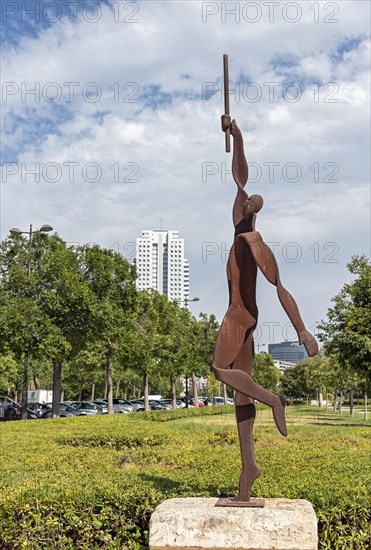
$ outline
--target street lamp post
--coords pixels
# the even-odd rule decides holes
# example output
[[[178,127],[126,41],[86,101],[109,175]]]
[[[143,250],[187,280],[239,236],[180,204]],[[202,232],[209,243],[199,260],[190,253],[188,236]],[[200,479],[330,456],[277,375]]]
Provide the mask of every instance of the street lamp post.
[[[259,351],[261,347],[266,346],[266,344],[264,343],[260,344],[255,344],[258,349],[258,354],[261,352]]]
[[[184,303],[184,307],[188,309],[189,303],[191,302],[195,302],[200,301],[200,298],[198,297],[191,298],[193,299],[186,298],[182,300],[182,299],[177,300],[178,302],[183,303]]]
[[[188,309],[189,303],[192,302],[196,302],[200,300],[201,299],[197,296],[191,299],[188,298],[188,297],[183,300],[181,299],[177,300],[178,302],[183,303],[185,308]],[[189,408],[188,389],[188,376],[186,373],[185,380],[185,396],[186,408]]]
[[[28,253],[27,268],[27,274],[29,278],[31,274],[32,241],[33,233],[38,232],[49,232],[53,230],[51,226],[46,224],[42,226],[37,230],[33,230],[33,227],[30,223],[30,227],[29,231],[22,231],[17,228],[11,228],[10,233],[14,236],[24,234],[28,235],[29,239]],[[23,375],[22,398],[22,419],[27,421],[28,395],[28,376],[29,354],[29,349],[25,350],[24,363]]]

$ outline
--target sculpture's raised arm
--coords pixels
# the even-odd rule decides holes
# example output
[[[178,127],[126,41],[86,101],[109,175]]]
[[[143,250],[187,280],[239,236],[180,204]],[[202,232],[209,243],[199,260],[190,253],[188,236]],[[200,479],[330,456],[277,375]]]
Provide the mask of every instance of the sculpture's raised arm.
[[[230,142],[229,135],[233,135],[233,149],[232,174],[238,188],[236,197],[233,208],[233,221],[236,228],[242,223],[244,232],[254,230],[255,215],[263,207],[263,198],[259,195],[253,195],[250,198],[244,189],[248,179],[248,164],[244,152],[244,147],[242,134],[235,120],[232,120],[229,113],[229,88],[228,65],[228,57],[225,53],[223,57],[224,65],[224,86],[225,114],[221,116],[222,129],[226,135],[226,151],[230,153]],[[248,219],[247,224],[242,221]]]

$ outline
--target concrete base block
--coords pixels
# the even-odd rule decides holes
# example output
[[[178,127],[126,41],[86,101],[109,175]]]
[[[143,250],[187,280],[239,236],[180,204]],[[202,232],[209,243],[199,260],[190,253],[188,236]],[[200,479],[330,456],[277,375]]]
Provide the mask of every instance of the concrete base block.
[[[149,550],[233,550],[317,550],[318,544],[316,515],[310,502],[303,500],[277,499],[265,499],[265,508],[253,508],[215,507],[218,498],[175,498],[164,501],[151,516]]]

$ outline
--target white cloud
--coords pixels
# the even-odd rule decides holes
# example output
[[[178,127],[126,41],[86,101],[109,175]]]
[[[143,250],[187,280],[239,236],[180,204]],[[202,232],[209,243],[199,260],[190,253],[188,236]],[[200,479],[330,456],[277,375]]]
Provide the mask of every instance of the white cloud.
[[[320,23],[313,23],[314,13],[303,3],[301,20],[294,24],[285,21],[280,10],[271,24],[267,12],[257,24],[234,21],[230,15],[223,24],[220,13],[203,22],[201,2],[139,2],[138,24],[115,23],[111,10],[102,7],[102,19],[96,23],[62,21],[39,33],[38,39],[24,37],[15,48],[4,51],[4,81],[17,84],[20,92],[9,95],[3,109],[12,130],[3,140],[19,164],[17,173],[2,184],[2,236],[12,227],[49,222],[68,242],[95,242],[131,253],[131,244],[144,228],[163,226],[178,229],[186,241],[186,250],[191,263],[191,292],[202,299],[192,309],[217,313],[220,318],[227,304],[225,273],[226,254],[233,238],[231,211],[236,188],[228,171],[232,159],[224,151],[224,137],[220,129],[220,116],[223,110],[220,92],[205,102],[201,101],[202,84],[222,82],[222,52],[230,52],[230,82],[240,81],[240,95],[231,96],[231,111],[243,130],[247,157],[252,166],[248,193],[261,193],[266,201],[256,226],[268,242],[278,242],[276,250],[284,279],[303,309],[303,315],[309,325],[325,315],[327,305],[346,279],[345,264],[353,253],[368,253],[368,174],[367,157],[369,149],[367,27],[368,9],[365,2],[339,2],[338,23],[324,24],[322,11]],[[33,182],[31,174],[23,184],[19,178],[38,161],[41,168],[56,162],[62,171],[60,181]],[[272,310],[272,295],[263,284],[259,299],[261,322],[278,320],[283,325],[287,323],[279,305]],[[282,98],[287,77],[300,85],[300,99],[295,102]],[[45,101],[49,82],[58,83],[63,92],[59,103]],[[22,103],[21,86],[40,84],[40,103],[28,96]],[[260,101],[246,100],[246,75],[262,93]],[[94,81],[103,95],[98,102],[89,101],[83,86]],[[101,178],[94,183],[94,166],[83,172],[89,162],[101,168]],[[298,262],[291,261],[296,248],[287,244],[295,241],[302,252]],[[76,82],[73,101],[68,103],[68,82]],[[69,181],[68,163],[76,162],[74,182]],[[348,40],[358,38],[351,50],[338,53]],[[276,101],[270,101],[268,81],[275,83]],[[293,65],[275,63],[278,58],[295,60]],[[271,163],[275,163],[274,181],[269,181]],[[296,183],[294,162],[302,173]],[[255,170],[260,169],[260,179],[253,182]],[[215,169],[214,175],[204,173],[207,167]],[[149,101],[148,93],[154,93],[155,103]],[[329,243],[336,243],[338,249],[334,252]]]

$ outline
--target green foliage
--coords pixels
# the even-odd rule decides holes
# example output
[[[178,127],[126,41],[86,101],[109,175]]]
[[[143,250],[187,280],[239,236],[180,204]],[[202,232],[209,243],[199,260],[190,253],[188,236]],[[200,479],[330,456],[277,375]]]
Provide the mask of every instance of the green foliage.
[[[325,344],[326,353],[335,357],[339,363],[353,372],[370,379],[371,373],[371,262],[364,256],[354,256],[348,266],[349,271],[357,277],[352,283],[346,284],[336,296],[332,299],[334,306],[328,310],[328,320],[318,327],[323,331],[320,337]]]
[[[207,415],[200,409],[182,410],[183,418],[174,419],[173,411],[164,411],[175,420],[165,423],[156,421],[151,413],[7,423],[0,424],[0,433],[4,457],[0,482],[0,548],[61,549],[107,549],[146,550],[150,515],[159,503],[174,496],[229,496],[236,495],[241,465],[237,433],[232,414]],[[348,419],[346,424],[324,425],[304,422],[290,423],[298,410],[288,409],[289,437],[283,439],[277,432],[272,422],[266,422],[265,408],[259,408],[258,416],[264,420],[255,426],[255,451],[262,474],[253,487],[253,496],[309,499],[317,512],[321,550],[363,550],[370,545],[370,515],[369,474],[370,436],[369,425],[359,426],[359,421]],[[208,407],[217,411],[224,407]]]
[[[5,390],[10,387],[15,386],[17,381],[18,375],[18,368],[17,363],[11,353],[6,355],[0,355],[0,392]]]
[[[81,437],[65,437],[58,440],[59,443],[75,447],[79,446],[94,447],[105,447],[113,449],[120,450],[123,448],[130,448],[144,446],[155,446],[165,442],[165,437],[158,434],[143,435],[137,434],[135,435],[123,435],[114,437],[107,435],[79,436]]]
[[[286,398],[295,400],[314,399],[318,398],[318,391],[322,392],[325,388],[327,392],[332,392],[338,387],[339,381],[339,364],[331,357],[325,357],[321,349],[319,354],[312,358],[307,358],[300,361],[295,365],[285,369],[280,381],[281,388],[281,392]]]
[[[300,400],[311,397],[315,397],[315,391],[309,387],[308,380],[307,364],[301,361],[294,366],[286,368],[281,377],[280,383],[281,385],[281,391],[284,396],[289,399]]]
[[[217,446],[235,445],[239,442],[237,433],[233,431],[215,431],[217,430],[211,432],[207,439],[209,444],[214,447]]]
[[[277,389],[280,379],[280,372],[278,368],[274,365],[271,355],[263,352],[254,356],[254,361],[252,373],[251,375],[254,381],[262,387],[275,393]]]
[[[234,405],[226,405],[222,406],[212,406],[188,408],[182,408],[169,411],[170,410],[148,411],[141,413],[142,419],[157,422],[167,422],[178,419],[192,417],[204,417],[218,415],[225,416],[225,414],[234,412]]]

